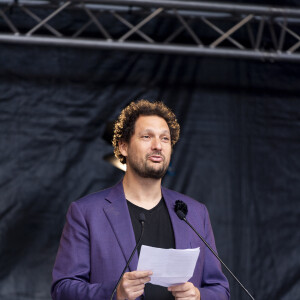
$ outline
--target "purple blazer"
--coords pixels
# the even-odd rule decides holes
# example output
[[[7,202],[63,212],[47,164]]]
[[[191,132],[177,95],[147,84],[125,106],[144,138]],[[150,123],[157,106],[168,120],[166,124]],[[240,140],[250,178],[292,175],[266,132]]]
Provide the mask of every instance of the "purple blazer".
[[[89,195],[71,204],[67,214],[67,220],[62,235],[53,271],[53,280],[51,292],[53,300],[104,300],[109,299],[115,285],[136,243],[129,213],[124,193],[122,181],[115,186]],[[174,232],[176,248],[183,249],[200,247],[200,253],[193,276],[190,280],[194,285],[200,289],[201,300],[226,300],[230,299],[228,282],[222,271],[219,262],[210,252],[203,243],[184,221],[180,220],[174,211],[175,200],[183,200],[188,206],[189,211],[186,218],[206,240],[214,250],[216,250],[214,238],[206,206],[195,200],[177,192],[162,188],[162,193],[168,209]],[[129,271],[137,270],[138,254],[136,253],[129,266]]]

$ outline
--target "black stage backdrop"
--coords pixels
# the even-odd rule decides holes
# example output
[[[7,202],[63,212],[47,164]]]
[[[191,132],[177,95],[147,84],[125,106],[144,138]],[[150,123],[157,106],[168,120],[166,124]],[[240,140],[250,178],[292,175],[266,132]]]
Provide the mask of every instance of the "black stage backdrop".
[[[294,300],[300,297],[299,223],[300,215],[300,99],[300,65],[288,63],[267,63],[263,62],[107,51],[6,45],[0,46],[0,190],[0,299],[5,300],[37,300],[50,299],[51,272],[69,204],[84,195],[112,185],[119,181],[124,174],[103,160],[103,156],[112,152],[112,147],[101,138],[107,121],[114,120],[122,108],[131,101],[143,98],[164,101],[177,114],[181,127],[181,138],[174,150],[171,169],[164,179],[165,186],[186,194],[206,204],[209,210],[219,254],[257,300],[273,299]],[[231,295],[234,300],[249,299],[230,277]]]

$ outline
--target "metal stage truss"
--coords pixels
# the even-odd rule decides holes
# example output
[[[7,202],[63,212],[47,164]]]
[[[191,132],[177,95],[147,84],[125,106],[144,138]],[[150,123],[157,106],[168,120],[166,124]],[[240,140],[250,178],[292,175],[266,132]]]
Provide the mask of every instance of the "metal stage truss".
[[[16,0],[12,1],[0,0],[0,43],[28,44],[56,46],[78,47],[174,54],[255,59],[266,61],[295,61],[300,62],[300,9],[267,6],[232,4],[196,1],[122,0],[51,1],[35,0]]]

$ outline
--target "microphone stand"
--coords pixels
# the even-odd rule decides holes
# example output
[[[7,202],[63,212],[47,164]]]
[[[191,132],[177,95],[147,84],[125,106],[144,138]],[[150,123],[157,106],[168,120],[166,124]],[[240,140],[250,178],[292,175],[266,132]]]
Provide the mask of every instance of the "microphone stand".
[[[116,285],[110,298],[110,300],[113,300],[114,294],[115,294],[119,284],[124,274],[132,259],[137,249],[141,242],[143,236],[144,230],[145,216],[142,212],[139,217],[140,217],[139,220],[142,226],[140,238],[139,238],[138,242],[135,247],[125,267],[122,272]]]
[[[256,300],[253,297],[244,286],[231,271],[221,259],[217,254],[210,246],[205,240],[196,230],[187,220],[184,213],[180,210],[179,210],[177,211],[176,212],[177,216],[193,229],[193,230],[197,235],[209,249],[220,262],[226,269],[230,274],[238,283],[248,295],[252,300]]]

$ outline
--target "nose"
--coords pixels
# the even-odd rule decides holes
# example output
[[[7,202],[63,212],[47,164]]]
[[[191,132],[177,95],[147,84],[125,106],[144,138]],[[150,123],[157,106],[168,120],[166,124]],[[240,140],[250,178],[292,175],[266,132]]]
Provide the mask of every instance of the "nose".
[[[160,138],[153,138],[152,143],[152,149],[155,150],[161,150],[162,148],[161,142]]]

